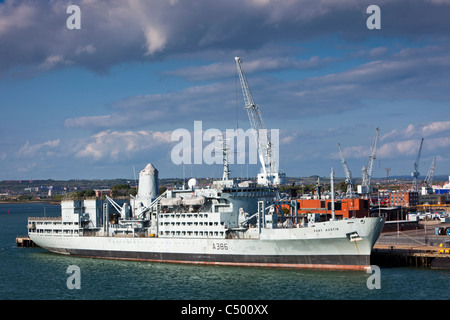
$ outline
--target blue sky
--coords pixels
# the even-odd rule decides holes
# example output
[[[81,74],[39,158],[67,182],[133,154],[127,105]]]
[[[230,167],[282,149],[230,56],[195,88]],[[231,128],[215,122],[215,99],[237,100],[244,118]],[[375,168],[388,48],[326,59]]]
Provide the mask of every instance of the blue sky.
[[[376,128],[381,128],[373,175],[380,178],[386,175],[385,168],[391,168],[390,175],[409,175],[412,171],[421,138],[425,138],[419,166],[420,173],[425,176],[434,156],[437,160],[436,174],[450,174],[450,19],[450,0],[323,1],[244,0],[236,1],[177,0],[151,1],[127,0],[117,1],[0,1],[0,179],[87,179],[131,178],[149,162],[154,163],[162,178],[183,176],[183,167],[172,164],[171,151],[175,144],[170,138],[172,131],[182,128],[193,132],[194,121],[203,121],[203,129],[214,128],[224,130],[239,127],[245,130],[250,126],[239,85],[236,91],[235,56],[240,56],[256,103],[260,106],[266,127],[280,130],[280,168],[290,176],[329,175],[332,166],[338,176],[344,177],[336,143],[341,144],[347,162],[354,177],[361,177],[361,167],[367,163]],[[186,176],[221,177],[221,165],[185,165]],[[375,3],[381,8],[381,30],[368,30],[366,7]],[[79,5],[81,12],[81,29],[68,30],[66,8],[71,4]],[[233,165],[231,175],[256,175],[259,165]]]

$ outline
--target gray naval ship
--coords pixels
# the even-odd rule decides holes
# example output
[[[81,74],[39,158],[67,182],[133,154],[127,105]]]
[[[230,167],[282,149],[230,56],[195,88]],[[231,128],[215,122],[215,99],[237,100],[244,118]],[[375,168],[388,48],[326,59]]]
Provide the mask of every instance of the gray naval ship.
[[[269,186],[262,186],[250,181],[237,182],[229,178],[225,168],[223,178],[206,187],[198,187],[195,179],[191,179],[185,188],[167,190],[158,196],[158,172],[150,163],[139,173],[138,195],[121,201],[106,197],[106,199],[66,200],[61,203],[61,218],[28,218],[28,235],[39,246],[55,253],[85,257],[183,263],[246,266],[364,270],[370,267],[370,254],[384,224],[384,217],[355,218],[340,220],[332,218],[327,221],[320,221],[317,214],[297,215],[296,201],[280,200],[277,188]],[[282,214],[281,205],[290,209],[290,214]]]
[[[61,218],[28,218],[28,235],[36,245],[57,253],[87,257],[185,263],[248,266],[363,270],[370,267],[370,254],[384,224],[384,217],[370,217],[340,220],[316,214],[298,215],[297,200],[281,200],[276,186],[282,183],[285,175],[278,171],[272,149],[273,145],[266,135],[266,130],[258,107],[253,100],[241,63],[242,59],[236,56],[235,61],[241,84],[245,105],[258,149],[261,171],[257,178],[257,182],[245,181],[240,182],[230,179],[225,145],[223,149],[223,177],[208,187],[199,187],[194,179],[180,189],[172,189],[158,195],[158,171],[149,163],[140,173],[137,195],[125,201],[114,200],[107,196],[105,200],[94,199],[61,201]],[[289,217],[284,215],[283,210],[289,210]]]

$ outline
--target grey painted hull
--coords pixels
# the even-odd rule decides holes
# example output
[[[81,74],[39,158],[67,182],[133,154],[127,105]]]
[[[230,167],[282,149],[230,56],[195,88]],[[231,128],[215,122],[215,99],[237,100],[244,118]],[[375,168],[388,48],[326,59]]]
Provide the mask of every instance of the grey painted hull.
[[[381,231],[384,222],[383,218],[364,218],[316,223],[312,226],[301,228],[262,229],[260,234],[255,228],[253,237],[242,239],[183,238],[167,237],[125,237],[75,236],[53,235],[33,233],[29,234],[32,240],[41,247],[57,253],[86,257],[164,262],[227,265],[298,268],[342,269],[361,270],[367,269],[370,265],[370,253]],[[349,235],[358,235],[354,239]]]

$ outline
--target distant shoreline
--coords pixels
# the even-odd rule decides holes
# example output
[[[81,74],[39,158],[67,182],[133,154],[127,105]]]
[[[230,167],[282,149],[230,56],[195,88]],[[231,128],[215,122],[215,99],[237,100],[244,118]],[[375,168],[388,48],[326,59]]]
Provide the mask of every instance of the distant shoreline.
[[[18,201],[6,200],[4,201],[0,200],[0,204],[14,204],[33,203],[48,203],[52,205],[60,205],[61,203],[61,201],[49,200],[32,200]]]

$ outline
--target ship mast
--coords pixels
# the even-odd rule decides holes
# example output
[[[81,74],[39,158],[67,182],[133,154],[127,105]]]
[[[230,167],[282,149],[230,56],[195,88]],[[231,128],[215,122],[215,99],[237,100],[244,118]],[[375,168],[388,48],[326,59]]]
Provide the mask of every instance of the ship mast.
[[[226,181],[229,180],[229,175],[230,173],[228,163],[228,152],[229,148],[227,142],[226,144],[226,140],[222,138],[222,146],[223,164],[223,174],[222,181]]]
[[[332,215],[331,220],[334,221],[335,219],[335,208],[334,191],[334,172],[333,168],[331,168],[330,179],[331,198],[331,205]]]

